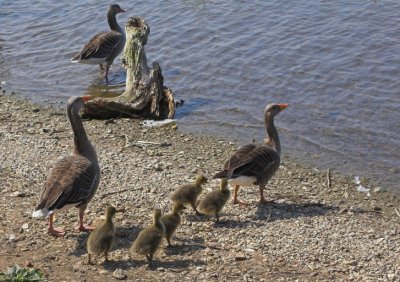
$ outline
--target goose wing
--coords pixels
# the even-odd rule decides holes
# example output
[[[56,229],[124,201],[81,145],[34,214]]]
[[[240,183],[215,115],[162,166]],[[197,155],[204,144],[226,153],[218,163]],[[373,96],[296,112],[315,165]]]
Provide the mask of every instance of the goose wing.
[[[99,173],[94,164],[85,158],[78,156],[71,156],[58,161],[45,182],[37,209],[41,209],[46,208],[50,210],[61,209],[67,205],[77,205],[91,197],[96,189],[99,182]]]
[[[72,58],[72,60],[80,60],[99,59],[103,58],[106,59],[112,55],[113,55],[118,46],[123,39],[124,38],[122,34],[114,30],[106,32],[100,33],[91,38],[89,42],[83,47],[81,51]]]
[[[223,170],[229,171],[232,177],[242,176],[254,176],[258,177],[271,169],[275,171],[275,167],[279,167],[280,161],[280,154],[274,149],[266,145],[249,144],[243,146],[236,151],[224,165]]]

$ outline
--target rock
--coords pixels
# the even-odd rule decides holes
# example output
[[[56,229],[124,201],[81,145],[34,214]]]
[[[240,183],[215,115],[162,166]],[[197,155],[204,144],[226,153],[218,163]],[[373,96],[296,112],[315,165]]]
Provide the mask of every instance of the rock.
[[[386,191],[381,187],[375,187],[373,190],[374,193],[381,193]]]
[[[246,255],[242,252],[238,252],[235,256],[235,260],[238,261],[242,261],[246,260]]]
[[[17,191],[13,192],[12,196],[15,197],[26,197],[28,194],[25,192],[20,191]]]
[[[100,275],[104,275],[110,273],[106,270],[103,269],[99,270],[99,272],[98,272]]]
[[[9,241],[16,242],[18,240],[15,234],[10,234],[8,239]]]
[[[25,230],[29,229],[29,227],[28,223],[25,223],[22,225],[22,229]]]
[[[117,269],[113,272],[112,276],[118,280],[123,280],[127,279],[127,276],[122,269]]]

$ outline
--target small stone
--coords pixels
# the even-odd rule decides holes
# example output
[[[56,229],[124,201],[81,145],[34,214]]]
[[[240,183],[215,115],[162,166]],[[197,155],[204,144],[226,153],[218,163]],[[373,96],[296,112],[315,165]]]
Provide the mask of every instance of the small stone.
[[[157,270],[157,271],[164,272],[165,270],[166,269],[162,267],[158,267]]]
[[[344,259],[343,264],[353,266],[357,265],[357,262],[354,260],[345,260]]]
[[[101,269],[101,271],[100,269],[98,273],[101,275],[109,274],[108,273],[108,271],[103,269]]]
[[[373,190],[374,193],[381,193],[386,191],[381,187],[375,187]]]
[[[30,228],[29,227],[28,223],[24,223],[22,226],[22,229],[26,230]]]
[[[23,197],[27,196],[27,193],[20,191],[15,191],[12,195],[12,196],[17,197]]]
[[[240,252],[238,252],[235,256],[235,260],[238,261],[242,261],[246,260],[246,257],[244,253]]]
[[[10,234],[8,240],[13,242],[17,241],[17,238],[15,234]]]
[[[118,280],[123,280],[127,279],[127,276],[122,269],[117,269],[113,272],[112,276]]]

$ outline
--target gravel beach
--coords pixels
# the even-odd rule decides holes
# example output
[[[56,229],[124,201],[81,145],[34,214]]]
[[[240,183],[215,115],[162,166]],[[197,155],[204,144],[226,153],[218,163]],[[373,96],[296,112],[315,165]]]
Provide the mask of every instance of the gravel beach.
[[[219,224],[198,216],[189,208],[184,211],[182,222],[172,240],[173,247],[168,248],[165,240],[150,267],[141,256],[130,256],[128,250],[140,230],[150,224],[154,207],[160,207],[164,213],[171,211],[170,193],[179,185],[193,181],[198,174],[203,174],[209,178],[220,169],[227,158],[237,147],[235,143],[210,137],[192,135],[180,131],[177,125],[149,128],[142,126],[142,121],[125,119],[84,121],[84,126],[91,141],[97,151],[102,172],[100,186],[86,213],[85,220],[95,224],[104,217],[106,207],[111,204],[127,211],[115,216],[116,236],[112,251],[109,255],[110,262],[103,263],[103,257],[94,257],[94,265],[87,265],[86,242],[88,234],[76,232],[73,227],[78,221],[78,209],[73,209],[56,215],[56,226],[65,227],[67,233],[64,238],[56,238],[47,234],[47,220],[33,220],[31,215],[48,172],[59,157],[70,155],[72,148],[72,133],[64,110],[42,107],[4,94],[0,99],[0,214],[2,218],[0,232],[0,272],[15,264],[37,268],[43,271],[48,281],[111,281],[116,279],[130,281],[214,281],[400,281],[400,213],[400,200],[387,192],[371,189],[371,196],[356,191],[357,186],[353,178],[302,166],[284,157],[280,169],[267,186],[266,194],[269,204],[258,205],[259,194],[257,186],[240,189],[240,197],[250,202],[249,206],[231,205],[230,200],[222,212]],[[204,187],[203,194],[219,186],[219,181],[209,181]],[[368,183],[362,179],[362,184],[368,187]]]

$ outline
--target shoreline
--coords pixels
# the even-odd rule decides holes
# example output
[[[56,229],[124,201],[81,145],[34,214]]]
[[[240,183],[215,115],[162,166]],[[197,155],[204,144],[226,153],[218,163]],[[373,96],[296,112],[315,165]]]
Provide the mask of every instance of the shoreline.
[[[46,220],[32,220],[30,215],[49,170],[58,157],[70,155],[72,145],[72,135],[64,110],[33,104],[18,97],[5,96],[0,94],[0,139],[2,147],[0,158],[1,170],[0,204],[4,223],[0,235],[2,246],[0,262],[0,272],[14,264],[31,265],[44,271],[49,281],[61,281],[67,277],[79,281],[110,280],[115,269],[122,269],[128,280],[164,279],[233,280],[283,281],[296,279],[300,281],[332,279],[336,280],[395,281],[400,278],[396,262],[400,261],[400,231],[397,227],[400,219],[395,210],[400,210],[400,200],[393,193],[371,193],[371,197],[356,191],[355,179],[336,173],[329,174],[329,185],[326,171],[320,171],[297,164],[285,156],[279,170],[267,186],[266,196],[275,203],[261,206],[254,204],[258,199],[258,187],[241,188],[240,197],[253,203],[247,207],[227,204],[221,216],[222,225],[195,216],[189,208],[184,212],[182,225],[172,240],[178,246],[171,248],[161,247],[153,268],[148,268],[142,257],[129,259],[128,249],[139,230],[149,224],[153,207],[158,206],[166,213],[170,210],[169,194],[179,185],[193,180],[197,174],[203,173],[209,177],[222,166],[225,160],[237,148],[234,143],[213,137],[190,134],[170,127],[144,128],[138,120],[119,119],[112,122],[95,120],[84,121],[84,126],[92,143],[97,150],[102,171],[100,186],[86,213],[86,220],[97,222],[109,203],[126,208],[127,212],[116,217],[117,235],[110,257],[113,262],[91,266],[86,264],[85,233],[76,233],[71,229],[78,217],[75,208],[58,215],[55,224],[66,227],[67,235],[62,240],[46,235]],[[203,190],[208,191],[218,186],[218,182],[210,181]]]

